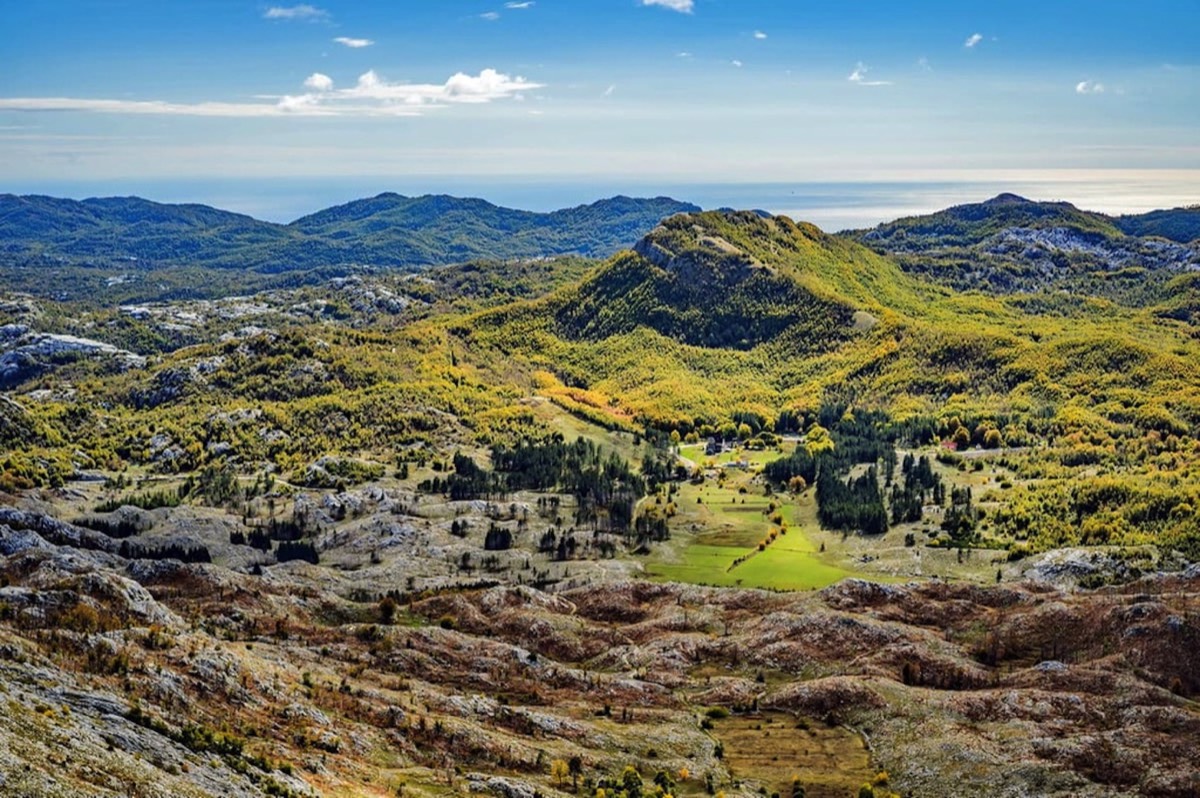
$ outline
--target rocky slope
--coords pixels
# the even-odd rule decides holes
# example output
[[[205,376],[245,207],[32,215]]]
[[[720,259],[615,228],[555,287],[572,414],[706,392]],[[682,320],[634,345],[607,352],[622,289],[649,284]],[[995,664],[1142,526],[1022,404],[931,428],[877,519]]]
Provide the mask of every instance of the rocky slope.
[[[1189,233],[1158,237],[1168,224],[1186,227],[1195,211],[1161,212],[1163,217],[1111,217],[1078,209],[1068,203],[1038,202],[1005,193],[985,202],[953,207],[934,214],[897,220],[851,235],[879,252],[894,256],[907,272],[923,275],[960,289],[974,289],[1005,294],[1060,290],[1105,297],[1138,305],[1163,300],[1165,284],[1175,275],[1200,270],[1200,252]]]
[[[1200,572],[1148,577],[1125,587],[1073,594],[1035,583],[989,588],[938,582],[885,586],[851,579],[816,593],[784,594],[607,580],[552,595],[516,585],[404,593],[386,607],[369,595],[353,600],[326,590],[325,567],[294,563],[263,567],[259,575],[215,565],[126,559],[104,535],[11,508],[0,519],[0,685],[7,708],[0,721],[0,783],[10,795],[434,795],[452,787],[510,795],[552,795],[571,788],[548,774],[550,761],[580,756],[580,776],[592,785],[632,763],[649,776],[686,771],[676,793],[701,795],[706,781],[730,795],[782,789],[765,770],[732,770],[721,750],[758,726],[764,751],[846,726],[868,746],[870,769],[831,773],[801,768],[795,774],[812,795],[845,795],[876,769],[889,771],[891,788],[911,795],[1195,795],[1200,783],[1193,761],[1200,727]]]

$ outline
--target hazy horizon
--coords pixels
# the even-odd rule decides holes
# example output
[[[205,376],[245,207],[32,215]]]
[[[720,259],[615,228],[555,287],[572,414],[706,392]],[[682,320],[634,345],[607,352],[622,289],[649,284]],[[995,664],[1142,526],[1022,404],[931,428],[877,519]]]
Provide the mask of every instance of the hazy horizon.
[[[1103,180],[1060,174],[1022,179],[988,175],[992,179],[958,180],[803,181],[750,183],[680,183],[637,181],[545,180],[537,181],[431,176],[368,180],[356,178],[249,180],[196,180],[18,181],[0,185],[0,191],[16,194],[39,194],[76,199],[105,196],[137,196],[157,202],[203,204],[277,223],[287,223],[324,208],[386,192],[412,196],[431,194],[477,197],[501,206],[543,212],[584,204],[622,194],[636,197],[668,196],[709,209],[727,207],[764,210],[815,224],[828,231],[871,226],[905,216],[933,212],[953,205],[983,201],[1005,191],[1041,201],[1066,201],[1083,209],[1117,215],[1200,203],[1200,171],[1118,174]]]

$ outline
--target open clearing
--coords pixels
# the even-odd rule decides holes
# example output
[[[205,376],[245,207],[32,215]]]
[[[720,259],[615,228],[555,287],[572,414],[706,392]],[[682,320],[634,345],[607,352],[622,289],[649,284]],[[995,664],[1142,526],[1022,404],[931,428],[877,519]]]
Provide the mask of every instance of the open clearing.
[[[724,481],[707,479],[703,485],[682,484],[675,500],[680,511],[672,523],[672,540],[657,547],[646,563],[646,572],[652,578],[701,584],[791,590],[818,589],[855,574],[825,557],[806,531],[816,529],[815,510],[785,495],[765,496],[761,485],[755,485],[753,471],[726,467]],[[775,513],[779,513],[788,528],[759,552],[758,546],[776,526],[769,519]],[[778,451],[748,452],[746,457],[760,464],[781,456]],[[727,463],[741,459],[740,454],[728,453],[721,455]],[[741,557],[747,559],[734,566]]]
[[[870,766],[870,755],[860,736],[840,726],[829,726],[819,721],[799,721],[786,713],[763,713],[754,715],[734,716],[714,721],[715,731],[725,748],[725,761],[733,777],[752,780],[766,789],[768,794],[791,795],[794,777],[805,790],[805,798],[845,798],[856,794],[859,787],[875,775]]]

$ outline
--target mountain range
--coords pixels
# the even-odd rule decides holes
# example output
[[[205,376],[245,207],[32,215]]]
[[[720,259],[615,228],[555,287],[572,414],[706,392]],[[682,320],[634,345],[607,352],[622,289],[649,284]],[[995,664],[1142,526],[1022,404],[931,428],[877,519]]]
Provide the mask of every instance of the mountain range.
[[[641,199],[620,196],[545,214],[499,207],[483,200],[436,195],[409,197],[386,193],[326,209],[284,225],[201,205],[166,205],[135,197],[75,200],[40,196],[0,195],[0,254],[59,263],[150,268],[197,267],[275,273],[335,266],[372,266],[413,269],[477,259],[533,258],[572,254],[603,258],[633,243],[661,219],[675,213],[700,210],[697,206],[664,197]]]
[[[169,205],[134,197],[77,200],[38,196],[0,195],[0,272],[13,290],[114,303],[215,297],[309,284],[364,268],[409,271],[476,261],[529,260],[567,256],[604,258],[631,247],[666,217],[700,210],[696,205],[668,198],[614,197],[545,214],[504,208],[480,199],[433,195],[410,197],[385,193],[318,211],[287,224],[276,224],[198,204]],[[1068,291],[1144,306],[1162,302],[1171,292],[1168,283],[1200,260],[1200,206],[1116,217],[1082,210],[1063,202],[1039,202],[1004,193],[990,200],[838,234],[885,255],[904,271],[956,289],[1008,294]]]
[[[284,225],[199,204],[163,204],[136,197],[112,197],[77,200],[35,195],[0,194],[0,252],[16,257],[41,257],[58,262],[129,266],[133,261],[146,268],[195,267],[248,269],[268,273],[346,265],[418,268],[473,260],[548,257],[571,254],[602,258],[629,247],[667,215],[701,210],[698,206],[666,197],[644,198],[618,196],[544,214],[501,207],[481,199],[434,195],[407,197],[389,192],[321,210]],[[983,203],[958,206],[930,215],[906,218],[866,231],[849,231],[849,235],[890,253],[976,243],[1012,227],[1047,230],[1068,229],[1096,240],[1153,237],[1184,244],[1200,240],[1200,206],[1113,217],[1077,209],[1069,203],[1032,201],[1004,193]]]

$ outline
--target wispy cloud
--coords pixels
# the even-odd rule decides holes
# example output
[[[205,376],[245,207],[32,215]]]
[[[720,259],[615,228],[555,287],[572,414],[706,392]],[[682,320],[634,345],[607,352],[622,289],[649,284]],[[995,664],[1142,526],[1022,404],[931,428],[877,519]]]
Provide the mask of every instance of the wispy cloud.
[[[743,66],[743,61],[736,59],[734,59],[730,62],[733,67],[740,68]]]
[[[536,3],[532,0],[526,0],[523,2],[506,2],[504,8],[512,10],[522,10],[532,8]]]
[[[375,43],[373,40],[364,38],[355,38],[340,36],[333,39],[334,42],[354,49],[363,48],[371,46]]]
[[[929,72],[933,71],[932,67],[927,57],[923,56],[917,59],[916,65],[920,70],[925,72]]]
[[[44,111],[65,111],[141,115],[170,115],[224,117],[352,116],[414,116],[426,109],[458,104],[483,104],[498,100],[519,98],[525,93],[545,86],[519,76],[513,77],[492,69],[483,69],[477,76],[458,72],[441,84],[389,83],[372,70],[361,75],[352,88],[336,89],[332,78],[321,73],[313,73],[304,82],[305,93],[266,98],[276,102],[219,102],[177,103],[158,100],[153,101],[52,97],[30,98],[0,98],[0,110],[33,112]]]
[[[104,142],[143,141],[160,140],[158,136],[127,136],[56,134],[12,134],[1,132],[11,128],[0,127],[0,140],[9,141],[34,142]]]
[[[285,116],[286,110],[281,104],[205,102],[195,103],[173,103],[162,101],[140,101],[105,99],[52,97],[36,98],[0,98],[0,110],[32,112],[45,111],[67,111],[144,115],[175,115],[225,117]]]
[[[501,15],[495,11],[490,11],[479,14],[482,19],[489,21],[495,21],[499,19]]]
[[[1105,92],[1106,88],[1104,84],[1099,82],[1085,80],[1076,84],[1075,91],[1078,94],[1100,94]]]
[[[753,32],[753,37],[758,40],[764,40],[768,38],[768,36],[765,32],[758,30]]]
[[[608,97],[612,96],[616,89],[616,85],[612,84],[607,87],[602,94],[603,97]]]
[[[862,62],[858,62],[851,74],[846,78],[851,82],[863,86],[885,86],[892,85],[892,81],[867,80],[866,77],[869,71],[869,67]]]
[[[978,33],[972,33],[964,42],[964,47],[969,49],[973,48],[983,40],[982,34]]]
[[[694,8],[694,0],[641,0],[642,6],[658,6],[672,10],[677,12],[691,14]]]
[[[676,57],[681,58],[692,58],[693,54],[690,52],[684,51],[676,53]]]
[[[277,6],[268,8],[264,14],[264,18],[282,20],[307,20],[311,21],[329,18],[329,14],[326,10],[307,4],[301,4],[289,7]]]

